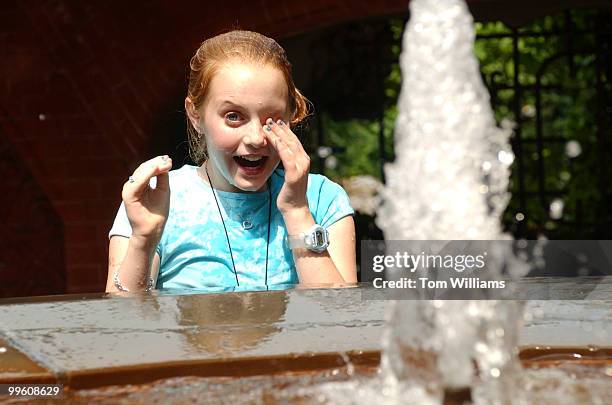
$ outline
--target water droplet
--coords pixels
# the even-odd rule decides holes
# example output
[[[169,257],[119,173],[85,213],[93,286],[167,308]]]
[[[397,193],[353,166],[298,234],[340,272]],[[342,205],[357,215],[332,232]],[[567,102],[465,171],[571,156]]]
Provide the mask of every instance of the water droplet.
[[[317,149],[317,155],[321,158],[326,158],[332,154],[332,148],[328,146],[322,146]]]
[[[435,151],[431,151],[426,155],[425,160],[425,170],[430,173],[431,173],[435,172],[438,167],[438,156],[436,152]]]
[[[522,107],[521,110],[522,115],[527,118],[533,118],[536,114],[536,110],[534,106],[532,105],[527,104]]]
[[[338,164],[338,159],[334,156],[333,155],[328,157],[325,160],[325,167],[332,170],[336,168]]]
[[[561,171],[559,175],[559,177],[562,181],[567,182],[571,179],[571,174],[567,171]]]
[[[475,350],[480,353],[486,353],[488,349],[488,346],[482,342],[480,341],[478,342],[477,342],[475,346]]]
[[[508,165],[512,164],[514,160],[514,154],[511,152],[503,151],[503,150],[498,153],[498,160],[502,163]]]
[[[501,125],[502,129],[508,130],[512,130],[516,127],[516,123],[509,119],[505,118],[500,122],[500,127]]]
[[[580,267],[577,271],[578,276],[584,277],[589,275],[590,272],[589,272],[588,268],[582,267]]]
[[[551,202],[549,210],[549,214],[552,219],[559,219],[563,216],[564,202],[562,199],[556,199]]]
[[[566,155],[570,158],[574,158],[580,155],[582,151],[580,143],[574,140],[567,142],[565,146],[565,151]]]

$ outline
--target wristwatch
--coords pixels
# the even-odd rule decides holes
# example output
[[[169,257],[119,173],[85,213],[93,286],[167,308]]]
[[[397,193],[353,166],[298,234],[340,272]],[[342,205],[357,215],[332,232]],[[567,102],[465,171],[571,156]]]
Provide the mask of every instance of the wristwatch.
[[[321,253],[325,251],[329,245],[329,235],[327,230],[323,227],[317,224],[315,224],[305,232],[298,235],[289,235],[287,238],[290,249],[304,248],[317,253]]]

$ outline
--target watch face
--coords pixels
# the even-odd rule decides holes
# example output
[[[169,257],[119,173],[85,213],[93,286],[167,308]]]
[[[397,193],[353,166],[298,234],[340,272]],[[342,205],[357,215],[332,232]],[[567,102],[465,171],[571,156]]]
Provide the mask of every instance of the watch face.
[[[325,243],[325,236],[323,231],[318,229],[318,230],[315,231],[314,236],[314,243],[316,247],[320,247],[324,245]]]
[[[305,248],[317,253],[321,253],[325,251],[329,245],[329,233],[324,227],[314,224],[307,232],[303,233],[299,236],[288,236],[287,240],[291,249],[301,248]]]
[[[328,233],[326,229],[320,226],[318,226],[312,230],[311,239],[312,244],[308,248],[314,252],[321,253],[325,251],[329,245]]]

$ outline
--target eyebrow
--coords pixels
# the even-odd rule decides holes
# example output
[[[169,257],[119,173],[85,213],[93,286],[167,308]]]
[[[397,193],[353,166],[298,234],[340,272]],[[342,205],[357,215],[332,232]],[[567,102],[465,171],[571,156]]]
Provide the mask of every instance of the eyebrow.
[[[246,107],[239,104],[230,100],[224,100],[219,104],[219,108],[230,107],[236,107],[238,108],[245,109]],[[275,106],[271,106],[270,108],[267,108],[267,111],[276,112],[278,112],[282,113],[286,108],[287,107],[283,108],[280,104]]]
[[[220,105],[220,107],[230,106],[241,107],[243,107],[238,104],[236,104],[236,103],[229,100],[224,100]]]

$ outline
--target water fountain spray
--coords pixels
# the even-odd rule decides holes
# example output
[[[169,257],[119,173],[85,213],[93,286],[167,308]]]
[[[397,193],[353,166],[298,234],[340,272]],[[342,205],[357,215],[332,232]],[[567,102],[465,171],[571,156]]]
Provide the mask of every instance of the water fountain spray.
[[[410,4],[411,16],[405,31],[400,62],[402,73],[402,86],[398,104],[399,113],[395,129],[395,162],[385,166],[387,182],[384,194],[386,200],[378,213],[379,222],[388,240],[469,239],[492,240],[503,237],[499,219],[509,200],[508,186],[509,166],[514,158],[508,141],[509,131],[496,127],[489,101],[489,95],[481,79],[478,62],[473,51],[475,34],[473,20],[463,0],[414,0]]]
[[[502,232],[500,218],[509,200],[508,185],[509,167],[514,158],[508,141],[511,130],[497,127],[473,49],[475,36],[473,20],[463,0],[411,0],[410,6],[411,15],[404,34],[401,58],[402,82],[395,132],[395,161],[385,167],[387,182],[383,195],[384,203],[378,212],[378,224],[388,240],[430,241],[435,240],[498,240],[512,238]],[[387,332],[382,372],[391,380],[417,382],[434,398],[443,398],[443,391],[471,387],[473,401],[487,403],[507,403],[513,391],[513,376],[519,365],[515,355],[520,309],[511,302],[489,301],[423,301],[397,301],[391,311],[391,327]],[[501,277],[502,268],[520,274],[525,268],[520,266],[501,266],[510,259],[504,254],[498,254],[489,261],[487,271],[489,278]]]

